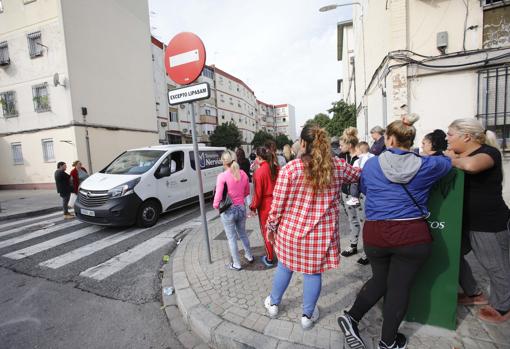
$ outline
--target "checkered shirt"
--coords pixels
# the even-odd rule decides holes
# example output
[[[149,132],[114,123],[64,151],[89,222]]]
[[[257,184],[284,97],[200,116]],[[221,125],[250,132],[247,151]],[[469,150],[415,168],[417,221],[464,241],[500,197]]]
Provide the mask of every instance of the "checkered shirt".
[[[280,171],[273,194],[273,200],[266,227],[270,231],[275,232],[275,249],[279,261],[291,270],[308,274],[322,273],[326,270],[338,267],[339,263],[339,239],[338,224],[341,189],[342,184],[358,182],[360,174],[360,169],[352,167],[344,161],[335,157],[334,164],[333,179],[331,185],[322,192],[316,192],[309,186],[305,185],[304,165],[301,159],[297,159],[290,162],[284,167]]]

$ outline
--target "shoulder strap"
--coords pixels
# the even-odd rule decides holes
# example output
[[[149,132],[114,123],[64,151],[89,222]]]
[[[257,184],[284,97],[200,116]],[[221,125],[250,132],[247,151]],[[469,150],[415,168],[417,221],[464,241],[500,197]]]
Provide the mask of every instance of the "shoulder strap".
[[[430,215],[430,213],[425,213],[414,197],[408,189],[405,184],[400,183],[400,184],[404,189],[415,205],[419,210],[424,218],[428,218]]]
[[[225,180],[224,187],[222,196],[222,200],[225,200],[227,196],[228,192],[228,187],[226,182]]]

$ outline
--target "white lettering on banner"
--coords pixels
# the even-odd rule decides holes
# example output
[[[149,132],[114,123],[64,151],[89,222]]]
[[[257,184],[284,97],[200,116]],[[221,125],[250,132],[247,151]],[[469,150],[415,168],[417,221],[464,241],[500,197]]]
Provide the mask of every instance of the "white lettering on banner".
[[[445,222],[435,221],[428,221],[429,225],[431,229],[441,229],[441,230],[445,228],[446,224]]]
[[[210,98],[210,88],[208,83],[201,83],[199,84],[193,85],[173,90],[168,92],[169,101],[170,105],[180,104],[181,103],[194,101],[204,99]]]

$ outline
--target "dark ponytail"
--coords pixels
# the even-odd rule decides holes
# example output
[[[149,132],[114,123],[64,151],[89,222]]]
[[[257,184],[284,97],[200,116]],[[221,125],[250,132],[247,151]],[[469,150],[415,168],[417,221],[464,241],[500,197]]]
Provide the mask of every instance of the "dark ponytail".
[[[258,156],[267,162],[270,168],[271,180],[275,181],[278,175],[278,167],[276,164],[276,159],[272,151],[268,149],[265,147],[259,147],[257,148],[256,149],[256,155]]]

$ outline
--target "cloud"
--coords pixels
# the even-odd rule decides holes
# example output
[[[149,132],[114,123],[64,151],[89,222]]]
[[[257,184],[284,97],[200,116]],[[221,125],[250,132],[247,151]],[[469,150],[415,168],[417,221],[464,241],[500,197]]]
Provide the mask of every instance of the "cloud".
[[[151,16],[151,24],[158,28],[152,30],[154,35],[166,43],[176,34],[183,31],[191,31],[203,39],[207,52],[207,64],[213,64],[244,81],[255,93],[258,99],[268,103],[290,103],[296,107],[296,125],[300,126],[309,118],[328,109],[332,102],[341,98],[336,92],[336,82],[341,74],[341,65],[336,59],[336,22],[350,17],[351,8],[345,8],[325,13],[319,13],[318,8],[331,3],[328,1],[302,0],[298,1],[284,0],[274,1],[265,0],[249,1],[227,0],[204,1],[150,0],[150,10],[156,13]]]

